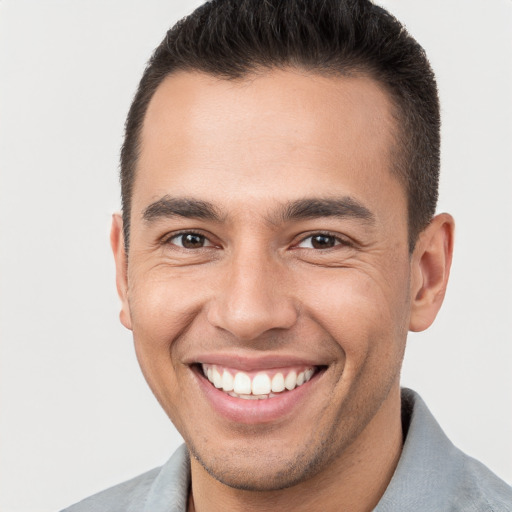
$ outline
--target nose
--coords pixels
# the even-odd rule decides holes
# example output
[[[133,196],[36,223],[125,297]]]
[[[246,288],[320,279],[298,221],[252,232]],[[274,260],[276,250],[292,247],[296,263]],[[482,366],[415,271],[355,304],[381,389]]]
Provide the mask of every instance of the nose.
[[[240,253],[227,264],[220,280],[219,288],[209,306],[207,316],[209,323],[215,327],[227,331],[241,341],[254,341],[269,331],[289,329],[296,323],[298,315],[298,309],[294,303],[290,288],[287,284],[284,267],[268,256],[253,254],[249,255]]]

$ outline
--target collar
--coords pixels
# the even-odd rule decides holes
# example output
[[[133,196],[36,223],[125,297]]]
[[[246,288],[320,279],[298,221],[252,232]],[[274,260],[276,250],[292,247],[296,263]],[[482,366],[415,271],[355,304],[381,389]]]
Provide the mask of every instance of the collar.
[[[459,451],[448,439],[418,394],[408,389],[402,389],[402,419],[405,441],[400,459],[390,484],[373,512],[396,512],[396,510],[422,510],[425,503],[429,503],[429,510],[442,510],[455,491],[456,480],[454,475],[460,474],[464,461]],[[152,485],[146,501],[145,512],[186,512],[190,485],[190,461],[187,447],[182,444],[162,469]],[[451,479],[446,475],[452,475]]]

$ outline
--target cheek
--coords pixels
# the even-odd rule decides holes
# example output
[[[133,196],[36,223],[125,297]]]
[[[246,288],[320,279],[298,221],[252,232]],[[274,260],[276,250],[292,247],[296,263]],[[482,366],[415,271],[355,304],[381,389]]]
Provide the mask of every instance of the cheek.
[[[191,273],[178,272],[164,267],[153,269],[149,271],[142,270],[134,273],[131,277],[128,295],[133,326],[134,337],[136,344],[145,345],[148,350],[164,350],[169,353],[169,348],[172,343],[195,317],[202,307],[208,295],[208,291],[204,285],[205,281],[202,276]]]
[[[366,363],[369,358],[373,359],[395,357],[397,353],[402,351],[402,346],[405,342],[408,310],[407,303],[407,276],[394,276],[394,280],[379,279],[371,273],[352,268],[336,270],[336,276],[331,268],[326,279],[317,278],[308,282],[304,288],[305,292],[302,301],[308,309],[308,313],[340,346],[344,353],[347,370],[352,366],[359,367]]]
[[[202,307],[200,298],[206,296],[206,290],[201,290],[198,280],[191,280],[188,276],[184,278],[177,276],[169,277],[169,271],[135,272],[131,275],[128,297],[132,322],[133,337],[137,358],[146,381],[165,410],[170,416],[169,404],[176,403],[180,396],[179,387],[182,382],[178,375],[185,370],[174,355],[176,346],[179,342],[180,337],[187,329]]]

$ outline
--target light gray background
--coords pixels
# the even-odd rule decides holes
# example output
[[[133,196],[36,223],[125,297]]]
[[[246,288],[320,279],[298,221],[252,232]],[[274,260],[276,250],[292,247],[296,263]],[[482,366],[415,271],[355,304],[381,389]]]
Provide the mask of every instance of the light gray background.
[[[181,440],[143,382],[133,352],[131,334],[120,326],[108,236],[111,212],[119,208],[117,177],[118,156],[124,118],[144,64],[166,29],[200,2],[161,0],[4,0],[0,2],[0,359],[1,368],[0,465],[0,510],[7,512],[52,511],[164,462]],[[438,76],[443,109],[443,170],[440,209],[453,213],[458,224],[453,274],[446,301],[435,325],[428,332],[410,337],[402,381],[421,393],[452,440],[512,483],[512,246],[512,154],[512,67],[512,2],[508,0],[389,0],[385,2],[425,47]]]

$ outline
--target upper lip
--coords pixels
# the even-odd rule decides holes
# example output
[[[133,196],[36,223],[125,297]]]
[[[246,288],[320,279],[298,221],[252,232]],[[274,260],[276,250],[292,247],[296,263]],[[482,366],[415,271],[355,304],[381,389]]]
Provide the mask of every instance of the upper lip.
[[[315,358],[308,358],[282,354],[260,354],[257,356],[251,356],[229,353],[204,353],[195,355],[193,358],[188,358],[183,362],[188,365],[205,363],[228,367],[246,371],[272,369],[275,368],[283,368],[295,366],[327,366],[329,362]]]

